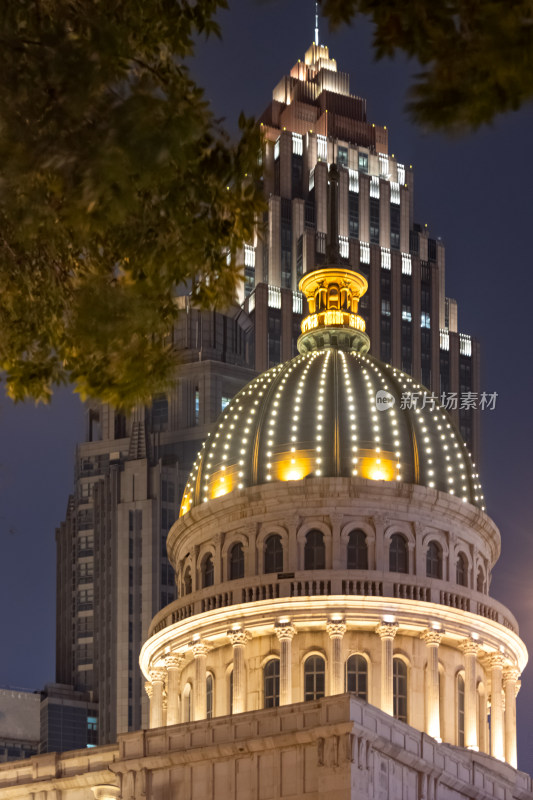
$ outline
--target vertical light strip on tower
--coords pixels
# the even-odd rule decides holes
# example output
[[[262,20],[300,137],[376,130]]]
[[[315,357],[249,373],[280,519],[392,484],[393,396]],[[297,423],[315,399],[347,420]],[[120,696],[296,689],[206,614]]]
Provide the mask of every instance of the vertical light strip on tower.
[[[340,350],[340,355],[342,363],[345,390],[348,401],[348,414],[350,430],[350,446],[349,467],[352,475],[357,475],[358,471],[357,467],[358,461],[358,451],[356,415],[356,402],[352,385],[348,369],[346,356],[344,352]]]
[[[315,437],[317,444],[316,449],[318,454],[315,459],[316,466],[315,475],[322,475],[322,454],[323,426],[324,416],[326,376],[331,355],[331,350],[328,349],[322,366],[319,384],[319,393],[317,405],[316,422],[316,432]]]

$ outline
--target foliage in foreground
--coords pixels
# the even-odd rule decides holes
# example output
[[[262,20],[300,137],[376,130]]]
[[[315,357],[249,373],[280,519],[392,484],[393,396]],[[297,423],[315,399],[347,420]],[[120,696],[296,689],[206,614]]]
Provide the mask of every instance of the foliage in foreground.
[[[0,356],[7,393],[14,399],[48,400],[53,386],[71,381],[83,398],[92,397],[124,408],[145,400],[168,384],[175,368],[175,357],[166,341],[178,310],[173,300],[177,285],[190,285],[201,307],[225,306],[232,301],[242,273],[233,256],[229,265],[225,257],[251,238],[255,217],[262,207],[257,183],[259,135],[251,120],[240,118],[241,140],[234,146],[217,123],[183,62],[193,51],[193,36],[219,32],[213,16],[226,0],[69,0],[4,0],[0,13]]]
[[[333,28],[352,22],[361,14],[367,17],[375,24],[374,47],[376,58],[392,57],[398,50],[418,60],[422,68],[409,92],[408,109],[416,122],[428,128],[455,131],[474,129],[493,120],[497,114],[517,109],[533,98],[533,0],[375,0],[323,0],[322,10]]]

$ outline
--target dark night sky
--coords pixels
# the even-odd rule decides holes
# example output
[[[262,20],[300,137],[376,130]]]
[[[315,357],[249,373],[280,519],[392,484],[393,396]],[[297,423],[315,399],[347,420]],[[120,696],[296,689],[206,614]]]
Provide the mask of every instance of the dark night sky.
[[[417,68],[402,59],[374,63],[370,47],[372,29],[363,22],[332,36],[323,22],[320,42],[327,44],[340,69],[351,74],[351,92],[367,98],[368,119],[388,126],[390,151],[415,171],[415,217],[446,242],[447,294],[459,300],[459,329],[475,336],[482,342],[482,390],[499,392],[496,409],[482,414],[483,451],[480,471],[489,513],[501,528],[503,553],[493,575],[491,594],[508,606],[519,619],[522,637],[533,654],[533,601],[530,587],[533,558],[530,499],[532,473],[529,449],[533,444],[533,392],[530,309],[533,290],[530,235],[533,224],[532,106],[498,119],[493,126],[455,140],[419,131],[402,112],[409,76]],[[83,432],[83,414],[79,401],[66,390],[59,391],[50,407],[14,406],[4,398],[0,399],[0,536],[3,556],[0,562],[1,641],[0,684],[38,689],[54,675],[55,556],[54,529],[63,517],[72,481],[74,446]],[[314,4],[308,0],[267,0],[261,3],[239,0],[221,18],[224,39],[203,44],[193,66],[193,75],[205,88],[216,115],[225,118],[227,128],[234,133],[239,111],[258,116],[268,104],[273,86],[306,51],[314,35]],[[533,666],[522,675],[523,685],[518,698],[519,767],[533,774]]]

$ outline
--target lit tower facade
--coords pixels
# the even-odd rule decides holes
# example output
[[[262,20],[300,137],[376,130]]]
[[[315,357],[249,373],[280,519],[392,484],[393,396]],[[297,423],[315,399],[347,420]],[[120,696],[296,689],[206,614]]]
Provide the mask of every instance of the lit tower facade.
[[[106,405],[91,403],[86,407],[86,437],[77,447],[73,494],[69,499],[65,520],[56,531],[57,555],[56,680],[90,695],[99,704],[98,741],[102,744],[113,742],[119,733],[147,726],[148,706],[137,657],[154,613],[176,597],[175,575],[166,555],[165,538],[178,513],[179,501],[197,450],[227,403],[253,375],[249,355],[250,321],[238,306],[225,314],[201,312],[191,306],[187,297],[177,298],[182,310],[172,337],[180,365],[178,377],[169,391],[154,398],[151,408],[139,407],[127,416]],[[79,705],[79,695],[72,695],[74,706]]]
[[[418,392],[427,398],[430,392],[406,373],[369,355],[370,340],[360,311],[368,279],[335,259],[335,203],[331,204],[333,263],[305,274],[299,281],[310,313],[303,320],[297,356],[262,373],[241,390],[223,412],[198,455],[183,496],[179,520],[171,528],[167,542],[169,559],[176,573],[179,597],[154,617],[140,660],[150,701],[150,725],[156,727],[290,704],[349,692],[437,740],[489,754],[516,767],[516,691],[528,657],[513,615],[489,595],[491,571],[500,553],[500,533],[485,512],[480,485],[467,448],[449,414],[430,402],[416,409],[399,407],[402,392]],[[330,168],[330,194],[336,195],[338,169]]]
[[[344,265],[361,273],[367,280],[371,291],[361,301],[360,312],[371,338],[373,355],[407,373],[437,394],[456,393],[459,402],[451,401],[450,413],[477,462],[479,450],[479,416],[467,408],[461,409],[460,394],[479,391],[479,350],[477,341],[457,330],[457,302],[445,296],[445,249],[442,241],[431,236],[426,225],[417,224],[414,214],[414,176],[412,166],[404,164],[389,152],[387,128],[367,120],[366,100],[351,93],[349,76],[339,70],[327,47],[315,42],[274,89],[272,101],[260,119],[264,137],[264,191],[269,206],[254,242],[244,248],[246,307],[255,326],[255,363],[258,371],[295,356],[305,302],[297,287],[302,275],[324,261],[328,231],[327,194],[329,164],[337,164],[340,171],[338,219],[338,243]]]

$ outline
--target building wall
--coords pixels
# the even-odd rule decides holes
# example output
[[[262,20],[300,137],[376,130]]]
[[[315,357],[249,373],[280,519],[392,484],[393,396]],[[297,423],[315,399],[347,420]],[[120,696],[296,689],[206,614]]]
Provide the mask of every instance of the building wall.
[[[0,762],[9,761],[27,757],[38,752],[39,736],[39,713],[40,697],[39,693],[32,692],[16,689],[0,689]]]
[[[199,800],[276,800],[280,798],[307,798],[311,800],[445,800],[465,800],[498,798],[532,800],[531,777],[485,755],[442,744],[349,695],[341,695],[318,701],[189,724],[120,735],[118,744],[90,751],[39,756],[14,765],[0,765],[0,800],[15,800],[33,795],[42,800],[142,800]]]
[[[66,519],[56,531],[57,555],[57,606],[56,677],[58,682],[70,684],[78,691],[92,691],[100,706],[100,743],[114,742],[117,733],[147,726],[148,711],[137,657],[154,614],[176,597],[174,573],[166,556],[165,538],[176,517],[179,502],[194,459],[223,406],[255,374],[249,367],[250,321],[238,308],[225,315],[196,311],[189,306],[187,298],[177,298],[182,312],[173,335],[180,365],[178,378],[168,394],[155,398],[151,408],[137,408],[127,416],[107,406],[91,404],[86,409],[86,440],[77,447],[74,492],[68,501]]]

